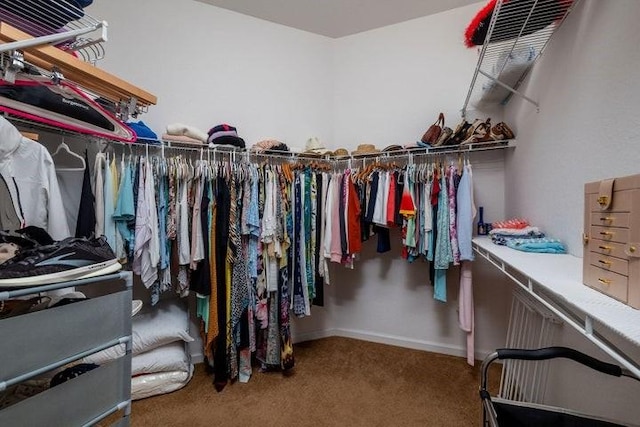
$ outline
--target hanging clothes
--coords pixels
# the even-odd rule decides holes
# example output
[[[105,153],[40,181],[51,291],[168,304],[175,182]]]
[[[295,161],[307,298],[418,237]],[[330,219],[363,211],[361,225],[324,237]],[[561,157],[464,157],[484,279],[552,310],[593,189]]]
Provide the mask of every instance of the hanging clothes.
[[[45,229],[54,240],[61,240],[70,236],[59,187],[56,176],[54,164],[50,154],[44,146],[22,136],[16,128],[3,117],[0,117],[0,174],[9,194],[15,213],[19,217],[22,226],[36,226]],[[10,200],[2,200],[8,204]]]
[[[158,223],[154,189],[155,187],[152,168],[148,159],[144,158],[139,162],[140,173],[136,214],[135,231],[135,241],[133,267],[133,271],[141,276],[142,283],[149,289],[158,279],[159,248]]]
[[[118,246],[115,251],[118,258],[121,262],[126,262],[128,254],[133,254],[134,244],[134,234],[131,229],[130,224],[135,222],[135,212],[133,190],[133,171],[131,166],[131,162],[125,163],[124,157],[121,162],[121,176],[116,205],[112,217],[115,223],[116,228],[123,242],[123,246]]]
[[[94,236],[100,236],[104,235],[105,203],[105,193],[104,195],[105,182],[104,184],[107,162],[105,153],[100,152],[96,155],[94,167],[94,176],[92,182],[92,191],[94,195],[94,205],[96,221],[94,231]]]

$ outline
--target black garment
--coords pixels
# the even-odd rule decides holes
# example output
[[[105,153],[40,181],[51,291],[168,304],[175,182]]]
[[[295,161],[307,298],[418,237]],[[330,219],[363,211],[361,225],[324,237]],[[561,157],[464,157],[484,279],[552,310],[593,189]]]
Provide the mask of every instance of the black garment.
[[[204,245],[204,259],[198,263],[197,268],[191,273],[190,290],[194,291],[202,295],[211,295],[210,267],[209,258],[209,210],[210,197],[209,194],[209,185],[205,182],[201,203],[200,218],[202,225],[202,238]]]
[[[91,177],[88,158],[88,153],[85,149],[85,162],[86,166],[84,172],[81,197],[79,208],[78,218],[75,233],[75,237],[90,237],[94,234],[96,222],[96,218],[94,202],[94,195],[91,188]]]
[[[369,223],[373,223],[373,219],[375,207],[375,203],[376,197],[378,191],[379,179],[379,174],[375,171],[371,176],[370,192],[370,196],[368,202],[368,204],[365,217],[365,221]]]
[[[316,176],[316,188],[318,189],[316,197],[317,198],[316,221],[316,232],[315,255],[315,286],[316,294],[313,300],[313,305],[324,306],[324,278],[319,275],[319,267],[323,257],[321,250],[322,245],[321,238],[321,231],[324,207],[322,195],[323,177],[321,173],[317,173]]]
[[[226,329],[227,325],[226,304],[227,299],[226,284],[226,262],[229,233],[230,196],[229,188],[224,178],[218,176],[216,184],[216,202],[217,206],[215,219],[216,223],[216,279],[218,314],[218,322],[219,334],[215,342],[214,357],[214,385],[217,391],[221,391],[227,383],[228,379],[228,366],[226,340]],[[215,319],[210,319],[210,321],[215,321]]]
[[[360,206],[360,216],[361,242],[367,241],[369,239],[371,232],[371,224],[366,221],[367,205],[366,184],[355,184],[358,195]]]
[[[69,117],[81,122],[96,126],[102,129],[110,131],[114,131],[115,127],[113,123],[106,118],[103,114],[95,109],[94,106],[78,98],[69,99],[62,95],[54,92],[47,87],[39,85],[35,86],[27,86],[16,84],[14,85],[0,85],[0,97],[23,104],[27,106],[35,106],[47,111]]]
[[[376,230],[378,238],[377,243],[377,253],[383,253],[387,252],[391,250],[390,236],[390,232],[388,228],[379,226],[374,226],[375,231]]]

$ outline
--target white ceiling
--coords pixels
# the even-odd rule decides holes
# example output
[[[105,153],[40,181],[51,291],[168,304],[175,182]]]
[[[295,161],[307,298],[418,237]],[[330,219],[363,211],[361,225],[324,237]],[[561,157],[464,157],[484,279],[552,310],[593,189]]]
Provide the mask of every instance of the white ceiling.
[[[445,11],[478,2],[478,0],[196,0],[198,1],[269,21],[330,37],[337,38]]]

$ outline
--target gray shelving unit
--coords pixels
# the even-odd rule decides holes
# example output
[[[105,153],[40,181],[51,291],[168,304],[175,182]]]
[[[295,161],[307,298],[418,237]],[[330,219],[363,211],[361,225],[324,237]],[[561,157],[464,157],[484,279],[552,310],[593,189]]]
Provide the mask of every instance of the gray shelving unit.
[[[0,320],[0,391],[47,373],[114,345],[125,343],[127,351],[125,355],[111,362],[10,406],[0,411],[0,426],[91,426],[115,412],[122,411],[123,415],[113,425],[128,426],[131,404],[131,320],[133,276],[131,272],[120,273],[61,283],[0,292],[0,301],[27,296],[74,286],[78,292],[91,289],[92,298],[66,305],[25,314]]]

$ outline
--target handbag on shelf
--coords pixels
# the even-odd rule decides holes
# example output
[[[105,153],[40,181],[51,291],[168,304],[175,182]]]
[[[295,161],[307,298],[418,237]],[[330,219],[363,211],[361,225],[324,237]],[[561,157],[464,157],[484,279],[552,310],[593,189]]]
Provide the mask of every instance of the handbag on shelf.
[[[457,125],[457,126],[452,135],[448,140],[444,142],[444,145],[458,145],[466,139],[468,131],[472,125],[464,119]]]
[[[435,123],[429,127],[422,137],[421,142],[429,144],[434,145],[440,136],[442,132],[442,128],[444,127],[445,121],[444,114],[440,113]]]
[[[507,140],[514,139],[515,135],[514,133],[507,124],[503,122],[499,122],[490,129],[490,135],[492,139],[497,140]]]
[[[437,140],[437,141],[432,145],[437,146],[445,145],[446,141],[451,137],[453,133],[452,129],[448,127],[444,127],[441,132],[440,136]]]

